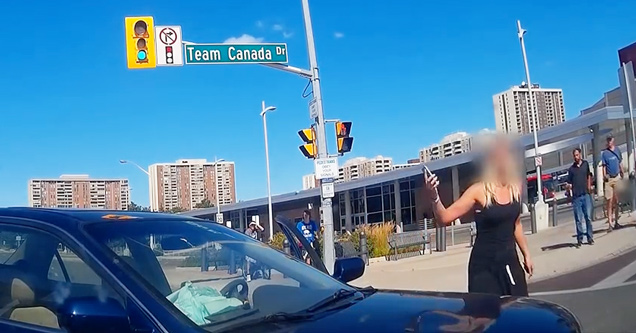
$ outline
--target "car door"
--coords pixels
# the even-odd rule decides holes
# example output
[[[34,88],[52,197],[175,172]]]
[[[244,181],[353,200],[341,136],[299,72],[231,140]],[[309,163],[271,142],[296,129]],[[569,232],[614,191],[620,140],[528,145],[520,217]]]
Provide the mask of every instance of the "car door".
[[[301,260],[303,260],[302,255],[302,251],[298,243],[300,243],[302,247],[308,254],[311,259],[312,266],[317,269],[327,274],[329,274],[323,262],[317,252],[313,249],[309,243],[296,227],[295,223],[290,219],[280,215],[274,218],[290,244],[290,251],[292,255]]]
[[[98,332],[106,328],[111,321],[106,313],[91,313],[91,305],[111,302],[112,306],[104,309],[116,310],[121,309],[122,318],[121,323],[127,324],[119,332],[138,330],[142,332],[159,332],[155,326],[129,298],[125,292],[99,269],[94,269],[97,265],[80,246],[44,224],[31,220],[0,217],[0,295],[0,332],[78,332],[71,323],[65,322],[65,315],[70,307],[75,306],[76,311],[84,311],[87,316],[95,314],[93,322],[87,321],[80,331],[86,331],[86,327],[92,327],[91,332]]]

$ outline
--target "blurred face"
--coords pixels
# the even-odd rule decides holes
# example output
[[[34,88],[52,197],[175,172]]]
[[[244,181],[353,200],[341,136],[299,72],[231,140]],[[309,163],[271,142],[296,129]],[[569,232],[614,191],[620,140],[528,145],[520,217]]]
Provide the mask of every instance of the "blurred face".
[[[574,150],[573,153],[573,158],[576,163],[579,163],[581,160],[581,155],[579,151],[578,150]]]
[[[511,166],[511,161],[514,157],[513,158],[512,147],[507,143],[497,143],[492,149],[489,157],[488,162],[494,169],[498,175],[506,175],[510,174],[511,170],[509,170]]]
[[[612,139],[607,140],[607,146],[611,148],[614,147],[614,138],[610,138]]]
[[[305,212],[303,212],[303,218],[305,221],[309,221],[310,217],[310,215]]]

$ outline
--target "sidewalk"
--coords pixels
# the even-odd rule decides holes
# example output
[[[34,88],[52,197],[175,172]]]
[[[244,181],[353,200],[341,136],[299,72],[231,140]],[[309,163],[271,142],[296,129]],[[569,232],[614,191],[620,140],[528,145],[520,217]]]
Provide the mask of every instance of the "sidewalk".
[[[576,242],[574,224],[573,219],[557,226],[533,235],[527,235],[529,247],[534,263],[534,276],[527,281],[530,283],[559,275],[593,265],[624,252],[636,246],[636,213],[629,216],[625,212],[619,221],[625,228],[608,233],[606,219],[593,222],[595,233],[595,245],[591,246],[585,245],[578,249],[573,246]],[[467,267],[470,251],[468,244],[463,244],[449,247],[446,252],[435,252],[431,255],[427,254],[420,256],[388,262],[387,261],[371,263],[366,269],[365,274],[360,278],[351,282],[352,285],[364,287],[369,285],[384,289],[403,289],[441,291],[452,291],[467,292]]]

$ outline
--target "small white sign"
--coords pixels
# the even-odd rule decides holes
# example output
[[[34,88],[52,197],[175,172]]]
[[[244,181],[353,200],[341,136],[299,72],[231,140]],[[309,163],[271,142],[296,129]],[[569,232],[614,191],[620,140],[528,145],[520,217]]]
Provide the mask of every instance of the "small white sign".
[[[220,224],[223,224],[224,220],[223,222],[223,214],[221,213],[217,213],[216,216],[216,222]]]
[[[331,183],[323,183],[322,186],[322,194],[323,198],[333,198],[335,195],[335,187],[333,182],[329,182]]]
[[[333,178],[338,178],[339,171],[338,170],[338,165],[337,158],[334,157],[332,158],[315,159],[315,171],[316,179]]]
[[[316,100],[314,97],[309,103],[309,108],[310,118],[311,120],[315,120],[318,116],[318,110]]]
[[[156,57],[157,66],[183,66],[183,51],[181,27],[179,26],[156,26],[155,29],[156,39]]]
[[[535,156],[535,166],[541,166],[542,164],[542,158],[541,156],[537,156],[536,158]]]

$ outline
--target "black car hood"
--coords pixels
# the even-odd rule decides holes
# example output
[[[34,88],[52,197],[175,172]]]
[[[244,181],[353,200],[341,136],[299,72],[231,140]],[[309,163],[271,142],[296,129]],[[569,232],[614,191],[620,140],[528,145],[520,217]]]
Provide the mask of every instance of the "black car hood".
[[[282,325],[277,327],[286,332],[414,332],[503,332],[507,333],[534,332],[580,332],[581,328],[576,318],[566,309],[553,303],[527,298],[501,297],[479,294],[420,292],[388,290],[381,290],[350,306],[312,320],[288,326]],[[271,331],[277,331],[274,327],[270,327]]]

